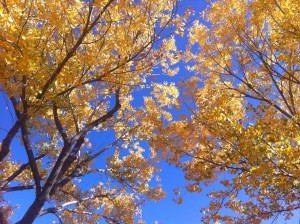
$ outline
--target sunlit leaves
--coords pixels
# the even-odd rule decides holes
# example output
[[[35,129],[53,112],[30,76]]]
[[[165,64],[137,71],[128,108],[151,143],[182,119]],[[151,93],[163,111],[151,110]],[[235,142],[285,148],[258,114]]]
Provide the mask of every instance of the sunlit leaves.
[[[159,184],[154,184],[154,174],[160,170],[154,166],[156,160],[154,151],[150,152],[144,145],[165,120],[171,121],[172,117],[167,108],[177,104],[178,91],[174,84],[154,84],[153,69],[160,64],[164,66],[163,73],[173,76],[178,72],[178,68],[172,68],[181,58],[181,53],[176,51],[175,39],[171,35],[166,42],[163,35],[172,32],[177,0],[133,1],[129,0],[119,1],[82,1],[78,0],[62,1],[1,1],[0,10],[0,65],[1,71],[0,88],[6,99],[12,102],[8,105],[16,122],[6,134],[1,149],[1,181],[0,186],[3,193],[16,190],[18,186],[22,189],[36,189],[36,199],[21,222],[31,223],[36,216],[54,213],[69,223],[77,216],[77,221],[93,223],[103,219],[110,223],[134,223],[140,215],[139,209],[146,199],[157,201],[165,196]],[[23,144],[20,150],[25,150],[28,158],[17,163],[8,155],[11,149],[10,142],[20,136]],[[134,106],[136,96],[141,103],[143,98],[133,92],[151,88],[152,95],[145,99],[144,105]],[[90,175],[99,175],[93,188],[87,191],[81,183],[87,181]],[[44,203],[50,203],[54,208],[43,208]],[[176,23],[182,23],[181,19],[177,19]],[[42,201],[39,205],[35,201]]]
[[[244,0],[236,1],[214,0],[203,14],[204,21],[195,21],[193,26],[189,29],[189,45],[186,52],[186,59],[189,70],[198,74],[179,84],[184,95],[183,100],[189,111],[189,115],[163,129],[153,145],[156,149],[160,149],[167,160],[184,170],[186,179],[191,182],[186,188],[193,193],[196,188],[215,183],[219,189],[211,193],[212,203],[205,210],[204,222],[216,221],[231,222],[245,222],[258,223],[282,215],[286,218],[290,218],[295,210],[299,208],[299,189],[298,184],[299,172],[299,56],[299,3],[295,1],[256,1]],[[228,214],[226,208],[236,212]]]

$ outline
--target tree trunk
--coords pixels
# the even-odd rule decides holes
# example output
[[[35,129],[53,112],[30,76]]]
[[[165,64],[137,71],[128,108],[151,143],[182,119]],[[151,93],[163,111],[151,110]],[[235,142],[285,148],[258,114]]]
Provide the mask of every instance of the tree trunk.
[[[0,210],[0,224],[7,224],[7,223],[4,216],[2,212]]]
[[[37,217],[42,208],[45,203],[46,199],[42,199],[41,197],[37,197],[30,207],[29,208],[21,220],[15,224],[29,224],[33,223],[33,222]]]

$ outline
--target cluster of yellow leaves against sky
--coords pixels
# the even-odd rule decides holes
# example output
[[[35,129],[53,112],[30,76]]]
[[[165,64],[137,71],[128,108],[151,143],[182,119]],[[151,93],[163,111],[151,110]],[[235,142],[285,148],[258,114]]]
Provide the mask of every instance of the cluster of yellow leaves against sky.
[[[0,15],[2,27],[0,31],[1,79],[1,90],[6,91],[9,96],[20,97],[22,87],[26,86],[26,100],[29,106],[29,113],[38,113],[41,118],[52,119],[52,109],[48,107],[47,102],[56,101],[59,108],[71,108],[73,113],[64,113],[60,109],[58,113],[64,115],[62,123],[68,128],[67,132],[72,133],[76,132],[72,114],[76,114],[79,127],[105,112],[112,105],[113,95],[116,88],[121,87],[121,96],[126,99],[120,100],[123,108],[131,109],[130,102],[132,98],[130,94],[135,87],[145,87],[146,76],[151,74],[152,68],[160,61],[167,69],[169,60],[173,57],[172,63],[176,62],[174,55],[176,50],[174,38],[164,42],[162,47],[158,50],[153,50],[153,46],[156,36],[155,30],[159,30],[158,23],[162,27],[166,26],[171,16],[170,11],[175,1],[144,1],[135,4],[130,1],[117,1],[114,6],[109,8],[109,13],[104,13],[99,21],[85,37],[82,43],[62,69],[49,90],[45,94],[42,100],[37,99],[42,92],[46,82],[70,52],[82,34],[85,30],[89,8],[87,3],[83,1],[37,1],[28,6],[28,3],[21,1],[10,1],[6,7],[2,5],[0,9]],[[91,15],[90,21],[94,20],[96,16],[107,1],[95,1]],[[175,69],[169,73],[173,76],[179,70]],[[18,108],[22,111],[21,102]],[[51,133],[56,131],[47,130]]]
[[[97,78],[109,82],[113,85],[127,85],[122,90],[129,93],[133,87],[140,85],[143,80],[140,75],[149,72],[154,65],[164,52],[151,50],[155,36],[154,29],[160,19],[161,26],[165,26],[170,16],[163,13],[163,9],[169,9],[174,1],[167,1],[163,4],[159,1],[151,1],[151,5],[143,0],[139,5],[129,3],[132,1],[118,1],[116,6],[110,8],[110,13],[103,16],[92,30],[84,39],[82,44],[60,73],[51,90],[47,95],[48,100],[55,98],[58,94],[70,88],[78,86],[85,82],[91,82]],[[3,25],[1,29],[1,49],[2,67],[7,65],[10,69],[3,69],[4,73],[1,77],[2,88],[8,92],[11,97],[16,93],[22,82],[22,77],[26,76],[27,95],[32,96],[28,101],[37,104],[34,96],[41,92],[42,88],[49,77],[75,44],[79,36],[84,32],[88,11],[88,4],[82,1],[56,2],[38,1],[28,7],[28,3],[21,1],[11,1],[9,7],[15,10],[6,13],[6,8],[2,6],[0,14]],[[100,94],[105,91],[109,92],[109,88],[91,86],[87,84],[78,91],[87,91],[91,99],[101,90]],[[97,10],[104,6],[106,1],[96,1],[91,18],[93,22],[93,15],[97,15]],[[78,101],[89,101],[85,92]],[[14,73],[15,82],[11,77],[11,73]],[[172,46],[164,49],[169,51]]]
[[[78,222],[83,222],[96,223],[96,220],[105,219],[106,221],[114,219],[115,222],[134,223],[145,223],[141,220],[136,221],[136,217],[141,217],[141,205],[145,202],[136,193],[138,192],[143,195],[149,200],[157,201],[166,196],[164,191],[163,193],[161,186],[149,186],[148,182],[151,180],[154,173],[158,171],[157,168],[153,167],[150,161],[144,158],[142,154],[144,150],[136,144],[135,149],[130,150],[130,155],[122,157],[119,150],[111,157],[108,160],[107,168],[109,166],[110,174],[113,178],[112,182],[118,180],[121,184],[124,183],[124,186],[115,186],[108,188],[110,180],[105,183],[101,182],[95,185],[86,192],[82,192],[79,186],[75,184],[69,184],[62,190],[68,192],[68,194],[57,193],[54,198],[56,201],[57,208],[61,208],[62,212],[62,218],[67,222],[72,222],[75,217]],[[74,201],[74,199],[80,201],[80,204],[74,210],[70,209],[63,211],[64,202]],[[128,192],[128,188],[128,184],[132,190]],[[89,220],[93,217],[93,221]]]
[[[299,130],[300,96],[299,88],[300,82],[300,49],[299,45],[300,35],[300,5],[298,0],[244,0],[232,1],[221,0],[213,1],[210,8],[203,13],[205,24],[197,20],[189,31],[189,44],[186,54],[186,61],[194,61],[195,65],[188,68],[200,74],[181,84],[192,116],[190,121],[184,119],[170,125],[157,137],[154,148],[164,149],[164,155],[169,161],[184,169],[186,178],[191,181],[188,190],[199,192],[203,183],[207,185],[219,180],[225,188],[210,194],[214,200],[206,211],[203,221],[247,222],[258,223],[284,211],[287,218],[291,216],[294,209],[299,208],[300,188],[300,139]],[[228,208],[240,214],[237,218],[221,212],[221,208]]]

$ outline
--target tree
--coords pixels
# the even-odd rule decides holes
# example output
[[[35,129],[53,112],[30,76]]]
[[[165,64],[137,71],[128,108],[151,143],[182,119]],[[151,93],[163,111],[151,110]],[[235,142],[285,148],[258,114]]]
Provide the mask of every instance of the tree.
[[[288,220],[300,207],[300,181],[299,177],[300,165],[299,119],[300,93],[300,23],[300,1],[262,0],[240,0],[236,1],[218,0],[211,2],[210,6],[203,14],[204,21],[195,21],[189,32],[189,44],[186,54],[189,69],[198,74],[181,83],[184,96],[183,100],[187,106],[189,116],[167,126],[156,137],[153,146],[162,151],[164,158],[182,168],[189,183],[186,188],[192,192],[201,192],[203,185],[211,185],[219,188],[209,193],[212,198],[209,208],[205,209],[203,221],[208,224],[210,220],[231,223],[258,223],[268,219],[275,219],[281,215]]]
[[[175,18],[176,0],[137,1],[127,0],[118,1],[110,0],[99,1],[95,0],[85,1],[76,0],[64,1],[3,1],[0,6],[1,27],[0,32],[0,64],[1,68],[0,89],[6,100],[14,121],[3,136],[0,154],[0,169],[1,211],[6,218],[12,214],[14,208],[4,199],[8,192],[35,190],[35,198],[22,219],[18,223],[32,223],[37,217],[52,213],[67,223],[71,223],[75,219],[80,223],[94,223],[101,219],[105,219],[107,223],[136,223],[140,207],[145,199],[158,200],[164,196],[160,185],[148,184],[158,170],[155,166],[155,154],[152,159],[142,146],[150,138],[155,126],[162,124],[163,105],[154,107],[151,97],[145,98],[145,108],[133,108],[134,91],[151,85],[151,76],[154,66],[161,62],[165,64],[175,53],[173,37],[163,41],[163,31],[171,26],[173,21],[180,25],[180,18]],[[176,87],[171,96],[168,88],[163,84],[155,84],[153,94],[166,94],[165,100],[176,98]],[[12,142],[16,142],[19,137],[23,145],[16,149]],[[84,186],[92,180],[96,182],[88,189]],[[26,159],[20,159],[20,155],[26,155]]]

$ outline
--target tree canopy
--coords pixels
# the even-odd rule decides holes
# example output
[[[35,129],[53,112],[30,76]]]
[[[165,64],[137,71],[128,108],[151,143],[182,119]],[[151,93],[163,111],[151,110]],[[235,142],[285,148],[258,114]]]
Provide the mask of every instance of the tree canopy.
[[[131,223],[136,222],[140,207],[146,199],[156,201],[164,196],[161,186],[153,183],[154,174],[158,171],[152,164],[155,160],[152,152],[144,153],[145,149],[140,143],[150,138],[154,124],[160,121],[158,114],[164,113],[161,107],[152,108],[152,98],[145,99],[145,108],[135,108],[131,106],[133,100],[132,93],[152,85],[152,69],[161,62],[167,68],[167,63],[175,52],[174,39],[163,35],[171,34],[175,20],[179,24],[179,18],[175,18],[177,4],[176,0],[160,1],[115,1],[111,0],[99,1],[20,1],[1,1],[0,12],[1,23],[0,34],[1,75],[0,80],[0,89],[7,101],[7,107],[11,112],[14,121],[10,127],[1,127],[4,131],[0,154],[0,170],[1,210],[6,218],[11,215],[14,209],[3,197],[7,192],[35,189],[35,199],[19,223],[31,223],[38,217],[52,213],[69,224],[73,219],[80,223],[94,223],[103,218],[108,223]],[[162,101],[175,97],[176,93],[162,84],[156,84],[154,90],[166,97]],[[88,189],[84,188],[85,177],[92,175],[96,182]],[[17,138],[21,139],[22,147],[18,150],[11,145]],[[100,140],[92,142],[91,135]],[[27,157],[20,160],[19,154]]]
[[[209,207],[204,209],[205,213],[203,221],[207,223],[211,220],[232,223],[258,223],[268,219],[275,219],[281,214],[288,220],[300,206],[299,176],[300,164],[299,108],[300,50],[300,12],[300,1],[258,0],[241,0],[235,1],[219,0],[213,2],[203,14],[204,21],[196,21],[189,31],[189,43],[186,53],[186,61],[191,63],[187,66],[195,75],[180,84],[190,116],[167,126],[157,138],[156,148],[163,148],[165,158],[170,162],[182,168],[189,183],[186,188],[190,191],[201,191],[203,187],[217,182],[219,187],[210,194],[212,201]]]
[[[166,195],[156,175],[160,170],[157,163],[164,160],[184,171],[187,191],[201,193],[203,188],[209,186],[211,202],[207,208],[203,208],[203,222],[248,223],[257,223],[282,216],[288,220],[300,207],[300,119],[300,89],[300,5],[298,0],[221,0],[209,1],[207,9],[195,13],[193,24],[189,25],[188,17],[194,13],[192,8],[187,8],[184,15],[177,14],[178,0],[88,0],[50,1],[44,0],[26,1],[20,0],[8,1],[2,0],[0,6],[0,88],[5,104],[0,106],[11,114],[12,122],[6,121],[1,123],[0,178],[0,220],[7,220],[18,209],[5,198],[8,193],[18,191],[35,191],[35,196],[19,224],[31,223],[40,216],[54,214],[60,222],[96,223],[100,220],[110,223],[141,223],[141,209],[146,200],[158,201]],[[177,50],[176,43],[181,37],[188,41],[185,52]],[[178,73],[177,64],[182,58],[188,71]],[[170,77],[177,76],[170,82],[161,81],[160,74],[166,74]],[[182,197],[176,201],[182,204]]]

